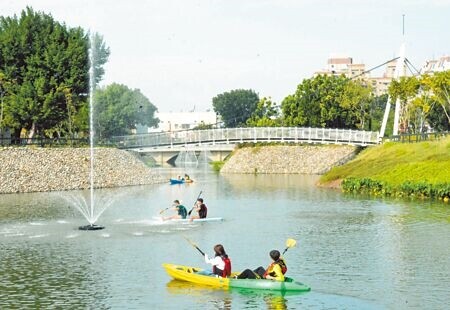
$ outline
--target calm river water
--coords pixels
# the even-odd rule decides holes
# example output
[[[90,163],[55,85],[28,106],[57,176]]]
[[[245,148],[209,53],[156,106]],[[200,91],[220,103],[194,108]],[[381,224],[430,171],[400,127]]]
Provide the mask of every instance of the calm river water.
[[[105,230],[90,232],[78,231],[77,226],[87,224],[78,212],[55,193],[0,195],[0,309],[21,308],[162,309],[439,309],[449,308],[450,286],[450,205],[418,201],[371,200],[358,197],[349,197],[335,191],[314,187],[317,177],[292,175],[284,176],[237,175],[221,176],[207,170],[189,171],[195,183],[187,185],[158,185],[99,190],[97,194],[113,198],[112,203],[97,223],[107,226]],[[211,254],[215,243],[222,243],[231,257],[234,271],[269,264],[269,250],[283,248],[287,238],[295,238],[299,245],[285,254],[290,276],[311,286],[311,293],[284,295],[274,293],[216,290],[171,280],[160,264],[167,262],[206,267],[200,254],[187,243],[183,235],[193,240],[205,251]],[[224,222],[195,224],[162,224],[152,218],[176,199],[180,199],[189,210],[201,189],[211,217],[224,217]],[[185,171],[160,169],[167,178]]]

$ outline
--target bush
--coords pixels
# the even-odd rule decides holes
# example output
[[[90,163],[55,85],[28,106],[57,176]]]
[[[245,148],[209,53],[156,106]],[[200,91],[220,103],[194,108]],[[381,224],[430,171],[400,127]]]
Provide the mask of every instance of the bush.
[[[414,197],[445,199],[445,197],[450,197],[450,183],[433,184],[425,182],[417,182],[407,181],[395,187],[384,182],[369,178],[359,178],[351,177],[343,180],[342,185],[343,192],[367,194],[378,196],[390,196],[394,195],[398,197]]]

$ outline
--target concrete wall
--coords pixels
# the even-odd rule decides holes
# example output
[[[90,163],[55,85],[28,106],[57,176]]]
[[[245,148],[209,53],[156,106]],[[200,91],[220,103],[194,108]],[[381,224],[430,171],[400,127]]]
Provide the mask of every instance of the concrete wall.
[[[83,189],[90,188],[90,152],[88,148],[49,148],[9,147],[0,149],[0,193],[32,192]],[[103,148],[97,148],[94,153],[95,181],[95,187],[112,187],[134,185],[149,184],[167,182],[158,175],[154,173],[142,162],[129,152],[115,149]]]
[[[236,150],[222,168],[220,173],[246,173],[275,174],[323,174],[328,171],[334,166],[342,164],[354,157],[357,148],[353,146],[326,145],[318,146],[312,145],[296,146],[274,146],[252,147],[243,148]]]

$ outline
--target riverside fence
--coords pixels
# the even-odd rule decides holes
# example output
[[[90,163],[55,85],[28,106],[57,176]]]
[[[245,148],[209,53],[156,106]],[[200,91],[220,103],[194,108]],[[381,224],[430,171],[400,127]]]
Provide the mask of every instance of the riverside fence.
[[[434,132],[432,133],[410,134],[404,134],[393,136],[389,139],[392,141],[404,143],[411,143],[427,141],[432,141],[439,140],[446,137],[450,135],[450,133],[448,132]]]
[[[89,138],[47,138],[43,137],[29,138],[20,138],[12,137],[6,138],[2,137],[0,140],[0,146],[29,146],[33,145],[34,146],[45,147],[50,146],[48,147],[67,146],[85,146],[89,145]]]

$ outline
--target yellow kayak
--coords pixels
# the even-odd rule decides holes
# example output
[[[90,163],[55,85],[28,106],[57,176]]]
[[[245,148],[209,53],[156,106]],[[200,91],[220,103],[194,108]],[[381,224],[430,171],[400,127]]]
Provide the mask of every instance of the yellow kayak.
[[[231,288],[254,289],[263,290],[286,291],[309,291],[310,287],[300,282],[295,281],[287,276],[284,282],[262,279],[236,279],[232,277],[240,273],[232,273],[231,277],[229,278],[216,277],[215,275],[201,274],[205,271],[201,268],[170,264],[162,264],[168,274],[173,278],[179,280],[204,285],[226,289]]]

